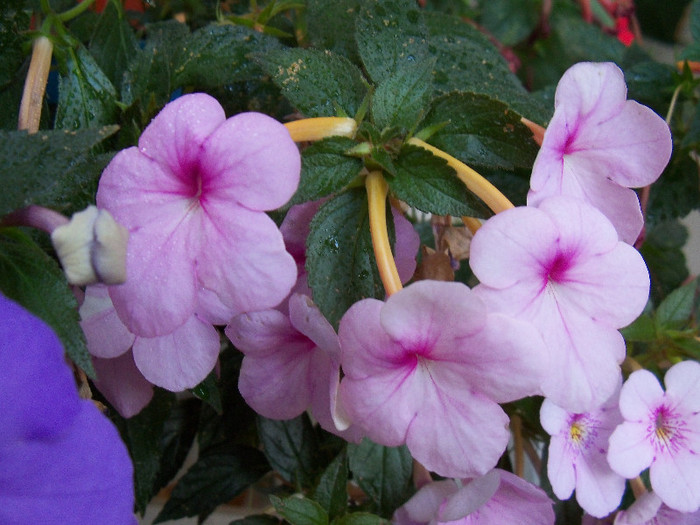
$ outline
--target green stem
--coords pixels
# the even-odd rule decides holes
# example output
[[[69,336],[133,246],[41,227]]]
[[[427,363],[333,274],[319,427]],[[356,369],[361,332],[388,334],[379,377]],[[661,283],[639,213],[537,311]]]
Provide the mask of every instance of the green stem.
[[[66,22],[71,20],[75,18],[87,10],[93,4],[95,0],[84,0],[74,7],[64,12],[57,15],[58,19],[62,22]]]

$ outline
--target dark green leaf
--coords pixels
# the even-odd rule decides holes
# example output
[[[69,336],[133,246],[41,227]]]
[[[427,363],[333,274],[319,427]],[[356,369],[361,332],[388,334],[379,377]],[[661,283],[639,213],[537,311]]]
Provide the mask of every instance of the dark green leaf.
[[[413,128],[425,111],[432,94],[432,74],[435,63],[434,59],[427,59],[419,62],[409,62],[390,74],[379,83],[372,99],[372,113],[375,124],[381,129],[389,127],[396,127],[409,130]]]
[[[22,45],[25,39],[24,33],[29,27],[30,19],[29,12],[23,9],[25,1],[21,0],[5,0],[0,8],[0,49],[3,51],[0,54],[0,88],[10,83],[14,77],[17,70],[21,65],[24,60],[24,54],[22,50]]]
[[[502,103],[487,96],[469,93],[452,93],[439,98],[434,102],[428,115],[420,125],[428,127],[444,123],[448,123],[429,138],[431,144],[449,153],[472,167],[479,166],[510,169],[518,167],[531,169],[539,149],[532,138],[532,134],[521,122],[521,117]]]
[[[649,106],[661,115],[665,115],[668,109],[674,88],[674,68],[668,65],[648,60],[624,68],[625,79],[628,89],[628,99],[635,100],[640,103]]]
[[[512,46],[523,41],[532,34],[540,20],[541,0],[490,0],[482,4],[483,8],[480,23],[486,29],[502,44],[506,46]]]
[[[67,74],[60,77],[59,84],[59,102],[56,110],[55,127],[59,129],[76,129],[90,127],[96,127],[116,122],[118,111],[116,103],[117,93],[113,85],[94,59],[84,47],[80,46],[75,52],[71,52],[70,58],[67,62]]]
[[[344,56],[359,65],[360,60],[355,43],[352,29],[362,0],[307,0],[306,15],[307,31],[309,40],[313,46],[319,49],[327,49],[338,55]]]
[[[291,525],[328,525],[328,515],[324,509],[315,501],[305,498],[290,497],[283,499],[274,496],[270,496],[271,501],[278,513],[284,517]]]
[[[700,42],[700,1],[696,0],[692,2],[690,13],[690,30],[692,38],[696,42]]]
[[[333,521],[333,525],[388,525],[390,522],[376,515],[364,512],[357,512],[355,513],[345,514],[345,515]]]
[[[446,161],[419,147],[406,144],[402,149],[399,157],[395,162],[397,173],[396,177],[388,179],[390,189],[399,199],[424,212],[445,215],[483,217],[491,216],[488,211],[456,176],[454,170],[448,166]]]
[[[269,467],[262,453],[257,449],[240,445],[222,445],[204,453],[179,481],[173,491],[172,495],[156,518],[154,523],[158,523],[189,516],[198,516],[201,522],[218,506],[230,500],[259,479],[268,471]]]
[[[174,402],[175,394],[156,388],[152,401],[137,415],[129,419],[119,419],[115,422],[120,430],[123,439],[127,445],[134,467],[135,496],[136,500],[135,504],[137,512],[144,514],[148,502],[153,498],[156,481],[160,468],[163,446],[162,438],[165,423],[169,416]]]
[[[342,515],[346,512],[348,496],[347,487],[348,477],[347,454],[344,448],[341,453],[331,462],[323,473],[315,490],[313,498],[316,501],[326,510],[331,519]]]
[[[280,88],[287,99],[307,117],[330,116],[355,116],[367,92],[367,85],[359,69],[343,57],[329,52],[310,49],[292,48],[267,53],[259,57],[263,68]]]
[[[348,444],[348,453],[349,467],[353,477],[375,504],[378,512],[381,516],[389,518],[397,508],[405,502],[410,495],[413,464],[412,456],[406,447],[386,447],[376,444],[366,438],[358,445]]]
[[[130,62],[124,77],[121,94],[122,102],[129,106],[140,100],[147,106],[152,104],[158,108],[165,104],[170,98],[175,88],[175,71],[180,55],[180,51],[189,35],[189,31],[186,25],[174,20],[148,26],[148,34],[144,49],[134,55]]]
[[[0,196],[0,215],[30,204],[40,204],[46,206],[65,204],[65,197],[79,191],[81,187],[92,182],[95,173],[89,170],[76,172],[75,168],[90,160],[88,153],[91,148],[115,132],[117,126],[109,126],[98,129],[84,129],[72,132],[59,130],[43,131],[30,135],[22,131],[0,131],[0,177],[4,182],[4,188]]]
[[[368,297],[383,298],[385,294],[374,258],[372,243],[370,235],[366,192],[360,188],[343,193],[323,204],[312,221],[310,234],[307,238],[307,256],[306,265],[309,285],[313,291],[314,302],[333,326],[337,328],[339,320],[348,308],[357,301]]]
[[[688,271],[684,254],[681,249],[688,237],[687,229],[677,221],[669,221],[655,225],[647,230],[647,235],[645,241],[640,250],[649,269],[652,284],[651,293],[653,301],[658,304],[665,296],[678,287],[688,276]]]
[[[162,444],[162,453],[158,475],[153,489],[155,493],[168,484],[180,469],[190,450],[196,434],[200,405],[196,399],[185,399],[174,406],[164,424],[161,440]]]
[[[276,421],[259,416],[258,425],[260,441],[263,446],[263,450],[271,466],[286,480],[304,487],[308,487],[312,484],[315,470],[316,438],[313,428],[307,416],[303,414],[296,418],[285,421]]]
[[[190,391],[194,396],[209,404],[218,414],[222,414],[222,402],[217,379],[217,373],[213,370],[203,381],[192,389]]]
[[[124,73],[130,60],[138,51],[138,44],[132,28],[126,19],[122,9],[115,7],[115,3],[109,2],[99,19],[92,38],[89,49],[95,61],[117,90],[120,90]]]
[[[0,230],[0,289],[5,296],[17,302],[50,325],[60,339],[69,358],[89,376],[94,379],[95,374],[82,330],[79,324],[78,306],[75,297],[69,287],[62,271],[55,260],[51,258],[26,235],[19,230],[7,228]]]
[[[300,184],[291,204],[296,204],[319,199],[341,190],[358,175],[363,165],[360,159],[344,155],[346,151],[356,146],[356,142],[350,139],[341,137],[332,137],[314,143],[302,152],[302,167]]]
[[[693,313],[698,289],[698,279],[696,278],[667,295],[658,307],[656,313],[656,322],[660,331],[680,329],[687,325]]]
[[[644,314],[639,317],[631,324],[621,330],[621,332],[626,341],[633,342],[650,342],[656,339],[657,334],[654,320],[649,314]]]
[[[260,76],[260,67],[247,56],[253,53],[264,53],[280,47],[278,40],[249,28],[227,24],[211,24],[194,32],[187,37],[179,54],[175,70],[174,84],[178,86],[195,85],[201,87],[214,87]]]
[[[445,93],[457,90],[483,94],[506,103],[517,112],[533,121],[543,124],[548,120],[550,111],[526,91],[496,47],[486,37],[470,24],[459,18],[447,16],[443,14],[426,12],[424,16],[430,32],[430,53],[437,58],[433,82],[437,91]]]
[[[660,177],[651,187],[647,213],[648,222],[654,224],[686,216],[689,212],[700,207],[700,186],[698,182],[698,174],[699,164],[689,155],[677,155],[672,158],[670,163]]]
[[[378,83],[386,79],[398,71],[404,66],[422,62],[429,59],[427,43],[427,32],[422,16],[415,3],[407,0],[376,0],[366,3],[360,8],[355,27],[355,37],[359,53],[366,70],[374,81]]]

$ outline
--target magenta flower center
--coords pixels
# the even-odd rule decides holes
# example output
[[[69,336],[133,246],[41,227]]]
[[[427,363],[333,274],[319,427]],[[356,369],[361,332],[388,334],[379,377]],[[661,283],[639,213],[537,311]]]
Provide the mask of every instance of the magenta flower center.
[[[549,264],[545,266],[545,270],[546,280],[549,282],[560,283],[566,280],[566,274],[572,263],[572,258],[569,254],[557,253],[553,260],[549,262]]]
[[[650,439],[656,451],[660,453],[667,453],[674,454],[685,447],[686,435],[686,423],[680,415],[666,406],[662,405],[655,410],[652,415],[652,423],[647,430]]]

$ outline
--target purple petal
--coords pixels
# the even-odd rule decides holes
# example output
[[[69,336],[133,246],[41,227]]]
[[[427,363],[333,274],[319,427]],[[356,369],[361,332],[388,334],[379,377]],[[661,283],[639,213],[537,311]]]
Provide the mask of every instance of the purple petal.
[[[193,315],[180,327],[170,334],[152,338],[137,337],[133,347],[134,362],[146,379],[157,386],[176,392],[192,388],[205,379],[215,366],[220,348],[219,334],[212,325],[202,322]]]
[[[475,512],[490,500],[498,490],[501,483],[500,471],[496,468],[483,475],[468,482],[449,498],[445,505],[441,508],[437,516],[440,521],[444,522],[453,521],[466,517]]]
[[[564,500],[568,499],[571,495],[576,486],[575,453],[569,446],[564,436],[554,435],[551,438],[548,451],[549,455],[547,462],[547,475],[552,487],[553,492],[559,499]]]
[[[287,213],[280,227],[280,230],[283,236],[287,251],[294,257],[297,262],[303,264],[306,257],[306,240],[309,234],[311,221],[318,210],[323,200],[319,200],[292,206]]]
[[[96,387],[119,413],[122,417],[129,418],[137,414],[151,401],[154,392],[153,385],[145,379],[135,364],[132,352],[130,351],[120,356],[110,359],[92,359],[97,374]]]
[[[666,395],[671,401],[671,408],[678,407],[686,413],[692,413],[697,414],[700,410],[700,363],[693,361],[684,361],[673,366],[666,372],[664,379],[666,387]]]
[[[651,485],[654,491],[669,508],[683,512],[696,512],[700,507],[700,457],[696,452],[700,443],[700,438],[695,434],[690,450],[682,450],[675,453],[660,454],[655,459],[650,469],[650,477]]]
[[[135,337],[126,327],[118,316],[111,301],[107,287],[99,285],[95,286],[88,286],[85,291],[85,299],[80,308],[81,321],[80,325],[85,335],[88,349],[91,355],[100,358],[110,359],[120,356],[129,350],[133,344]]]
[[[133,470],[127,451],[112,423],[102,415],[91,401],[76,401],[79,409],[70,423],[66,424],[60,434],[52,439],[35,439],[21,440],[0,448],[3,467],[0,472],[0,522],[6,524],[37,523],[101,523],[119,525],[135,525],[133,510],[134,501],[132,476]],[[57,396],[49,407],[55,408],[59,405]],[[53,370],[69,369],[63,364]]]
[[[437,517],[438,512],[443,502],[460,490],[455,480],[447,480],[435,481],[424,486],[399,509],[403,511],[411,523],[428,523]],[[404,521],[392,519],[397,525],[405,523]]]
[[[287,316],[276,310],[266,310],[257,312],[252,312],[234,317],[226,328],[224,332],[234,345],[245,354],[257,357],[263,357],[277,351],[279,347],[292,343],[305,340],[291,324]]]
[[[647,423],[634,423],[624,422],[616,428],[609,439],[608,462],[613,471],[628,479],[638,476],[640,472],[650,466],[654,458],[654,451],[647,434]]]
[[[394,221],[395,235],[396,240],[394,250],[397,269],[401,282],[405,283],[410,280],[414,273],[416,268],[416,256],[420,247],[420,237],[410,221],[406,219],[400,211],[393,207],[391,209]]]
[[[332,361],[338,364],[340,363],[340,347],[337,334],[331,325],[325,318],[318,308],[314,304],[308,296],[293,293],[289,300],[289,315],[292,326],[302,334],[307,337],[320,349],[327,354]]]
[[[499,469],[495,469],[500,473],[501,483],[497,492],[486,505],[479,510],[478,523],[486,525],[493,523],[510,523],[522,525],[554,525],[554,516],[553,503],[543,490],[511,473]]]
[[[174,177],[181,177],[189,171],[197,168],[199,164],[200,149],[205,141],[226,119],[223,107],[212,97],[202,93],[194,93],[180,97],[165,106],[143,132],[139,140],[139,151],[160,164],[168,167]]]
[[[657,378],[650,372],[646,370],[639,370],[632,373],[625,382],[621,390],[619,406],[622,414],[625,420],[646,423],[653,412],[662,402],[664,397],[664,392]]]
[[[215,194],[217,199],[222,199],[229,203],[236,202],[252,210],[262,211],[275,209],[285,204],[295,192],[299,182],[301,163],[299,151],[285,127],[274,119],[260,113],[243,113],[230,118],[215,130],[203,146],[201,156],[202,189],[203,195]]]
[[[605,449],[588,450],[586,455],[576,462],[576,498],[578,502],[585,511],[593,516],[601,518],[607,515],[619,506],[624,492],[626,482],[625,478],[612,471],[606,460]]]

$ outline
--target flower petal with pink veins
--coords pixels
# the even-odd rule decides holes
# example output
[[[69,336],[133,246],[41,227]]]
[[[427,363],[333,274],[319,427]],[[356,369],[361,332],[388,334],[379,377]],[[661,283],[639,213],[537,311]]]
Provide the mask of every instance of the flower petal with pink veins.
[[[88,349],[91,355],[100,358],[108,359],[115,358],[122,355],[132,347],[135,337],[127,328],[119,318],[110,299],[107,287],[99,285],[86,287],[84,301],[79,310],[81,318],[80,325],[85,335]]]
[[[212,371],[218,358],[220,343],[218,332],[212,325],[201,321],[193,314],[186,322],[171,333],[153,338],[137,337],[133,347],[133,354],[136,365],[147,380],[160,387],[176,392],[195,387]]]
[[[97,377],[95,384],[97,388],[122,417],[129,418],[137,414],[151,401],[154,392],[152,384],[145,379],[135,364],[132,352],[130,351],[120,356],[112,359],[106,359],[94,358],[93,363]]]

